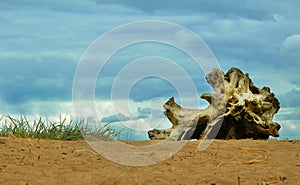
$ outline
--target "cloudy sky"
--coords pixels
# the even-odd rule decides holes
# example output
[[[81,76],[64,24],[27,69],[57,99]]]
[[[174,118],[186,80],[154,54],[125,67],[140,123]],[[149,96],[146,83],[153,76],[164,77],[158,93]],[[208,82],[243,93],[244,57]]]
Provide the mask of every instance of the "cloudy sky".
[[[281,104],[281,110],[275,118],[282,126],[280,133],[282,138],[295,138],[300,139],[300,61],[300,2],[296,0],[285,1],[231,0],[212,1],[208,0],[200,1],[196,0],[180,1],[167,0],[163,1],[154,0],[150,1],[118,0],[80,0],[76,1],[42,0],[13,1],[0,1],[0,39],[0,114],[12,114],[41,115],[51,117],[57,117],[61,115],[73,115],[72,90],[73,81],[76,70],[81,58],[88,47],[100,36],[117,27],[134,21],[153,20],[169,21],[180,25],[197,34],[208,46],[214,54],[222,70],[226,71],[231,67],[237,67],[248,73],[258,87],[269,86],[278,98]],[[160,105],[171,96],[176,96],[176,89],[166,80],[150,77],[136,83],[129,96],[132,112],[131,116],[124,112],[115,112],[110,98],[114,77],[129,63],[139,58],[150,56],[159,56],[176,61],[186,70],[195,83],[200,94],[208,91],[209,87],[205,82],[204,74],[195,66],[185,54],[173,48],[153,43],[143,43],[121,50],[111,58],[99,76],[95,90],[97,103],[96,107],[100,118],[104,122],[114,121],[118,118],[124,121],[130,120],[134,114],[134,119],[141,121],[148,118],[152,113],[161,116]]]

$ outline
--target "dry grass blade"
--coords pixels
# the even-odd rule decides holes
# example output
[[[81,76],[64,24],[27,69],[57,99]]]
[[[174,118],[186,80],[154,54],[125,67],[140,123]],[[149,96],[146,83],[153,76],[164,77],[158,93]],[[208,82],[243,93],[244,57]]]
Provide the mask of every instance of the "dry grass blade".
[[[79,150],[76,150],[75,153],[89,152],[93,154],[97,155],[99,154],[95,152],[95,151],[87,149],[83,149]]]
[[[218,164],[217,167],[219,167],[225,164],[241,164],[238,162],[222,162]]]
[[[245,164],[251,164],[258,163],[266,161],[261,159],[261,158],[257,158],[253,159],[244,163]]]
[[[253,148],[241,147],[241,150],[254,151],[269,152],[267,150],[260,148]]]
[[[253,159],[249,160],[243,163],[246,164],[251,164],[265,162],[267,158],[268,159],[270,155],[269,151],[268,151],[264,149],[258,148],[251,148],[241,147],[242,152],[244,153],[241,153],[245,156],[257,156]]]

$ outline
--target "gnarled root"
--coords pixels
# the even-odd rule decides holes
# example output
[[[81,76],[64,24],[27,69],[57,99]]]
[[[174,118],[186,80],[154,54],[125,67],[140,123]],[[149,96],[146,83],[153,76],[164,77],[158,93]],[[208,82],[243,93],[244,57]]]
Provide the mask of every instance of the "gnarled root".
[[[172,128],[165,130],[159,130],[155,129],[148,132],[150,140],[159,139],[177,140],[198,139],[242,139],[246,138],[261,139],[266,139],[270,136],[279,137],[278,131],[281,125],[273,121],[274,114],[278,112],[280,106],[278,101],[268,87],[264,87],[260,89],[255,86],[247,74],[236,68],[231,68],[225,75],[221,70],[217,69],[212,70],[206,77],[207,81],[213,88],[215,92],[214,94],[205,93],[200,96],[209,102],[209,106],[205,109],[188,109],[176,104],[173,97],[168,100],[164,105],[165,110],[165,114],[172,123]]]

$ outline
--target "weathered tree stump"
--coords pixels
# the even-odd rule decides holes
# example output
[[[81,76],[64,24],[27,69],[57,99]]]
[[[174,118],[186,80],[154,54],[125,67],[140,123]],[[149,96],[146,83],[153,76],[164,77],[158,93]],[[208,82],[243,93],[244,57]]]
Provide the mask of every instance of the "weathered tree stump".
[[[210,105],[206,108],[201,110],[184,108],[176,104],[173,97],[168,100],[164,105],[165,110],[165,114],[172,123],[172,128],[165,130],[158,130],[156,129],[148,131],[149,138],[152,140],[162,139],[175,140],[202,139],[243,139],[247,138],[258,139],[266,139],[270,136],[278,137],[279,133],[280,125],[273,121],[274,114],[278,112],[280,105],[278,101],[268,87],[258,88],[252,82],[247,73],[245,74],[240,70],[236,68],[231,68],[225,75],[221,70],[215,69],[206,76],[207,82],[214,88],[215,94],[206,93],[201,95],[201,98],[207,100]]]

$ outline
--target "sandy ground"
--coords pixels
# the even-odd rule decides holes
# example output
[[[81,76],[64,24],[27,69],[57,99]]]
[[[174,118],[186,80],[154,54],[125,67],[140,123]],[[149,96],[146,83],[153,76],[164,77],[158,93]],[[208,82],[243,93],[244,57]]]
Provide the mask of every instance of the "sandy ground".
[[[207,150],[199,153],[193,152],[198,144],[197,141],[189,142],[175,155],[166,160],[155,165],[136,167],[120,165],[110,161],[95,153],[85,141],[64,141],[29,139],[20,139],[9,137],[0,137],[0,184],[69,184],[181,184],[236,185],[278,185],[283,184],[300,185],[300,141],[235,140],[223,141],[214,141]],[[149,142],[135,142],[136,145],[150,144]]]

